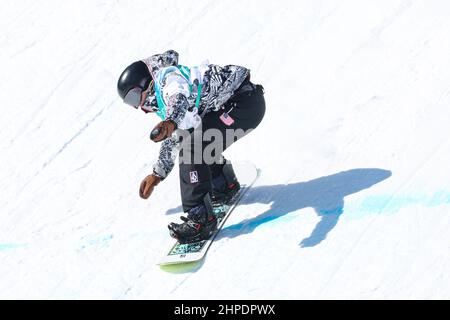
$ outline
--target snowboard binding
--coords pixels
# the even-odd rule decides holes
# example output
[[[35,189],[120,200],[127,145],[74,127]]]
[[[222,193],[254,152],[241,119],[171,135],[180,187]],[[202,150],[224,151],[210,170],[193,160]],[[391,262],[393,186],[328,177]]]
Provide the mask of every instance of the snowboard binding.
[[[197,242],[209,239],[217,229],[218,221],[216,216],[213,212],[211,201],[209,194],[205,197],[205,202],[189,210],[187,217],[182,216],[183,223],[179,224],[171,222],[168,227],[171,237],[177,239],[179,243],[184,244]]]

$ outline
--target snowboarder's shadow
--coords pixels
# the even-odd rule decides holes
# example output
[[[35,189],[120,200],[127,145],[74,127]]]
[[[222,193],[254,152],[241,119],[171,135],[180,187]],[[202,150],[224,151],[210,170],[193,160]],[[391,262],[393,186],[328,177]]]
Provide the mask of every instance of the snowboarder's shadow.
[[[344,197],[368,188],[388,178],[392,175],[391,171],[372,168],[368,169],[354,169],[304,182],[283,185],[261,186],[252,188],[247,195],[241,202],[242,204],[259,203],[271,204],[271,208],[265,212],[253,218],[244,220],[239,223],[225,227],[215,239],[232,238],[253,232],[259,226],[279,218],[289,213],[303,208],[312,207],[320,218],[311,235],[300,242],[300,247],[309,247],[316,246],[326,238],[328,234],[337,224],[340,217],[344,212]]]
[[[253,187],[246,196],[241,200],[241,204],[262,203],[271,204],[271,208],[253,218],[244,220],[236,224],[225,226],[217,236],[216,240],[224,238],[233,238],[253,232],[257,227],[277,219],[291,212],[305,208],[312,207],[320,218],[310,236],[302,240],[300,244],[301,247],[311,247],[317,245],[325,239],[330,231],[336,226],[340,217],[344,212],[344,197],[368,188],[388,178],[392,175],[391,171],[373,168],[354,169],[304,182],[289,184]],[[181,206],[167,211],[167,214],[177,213],[181,212]]]

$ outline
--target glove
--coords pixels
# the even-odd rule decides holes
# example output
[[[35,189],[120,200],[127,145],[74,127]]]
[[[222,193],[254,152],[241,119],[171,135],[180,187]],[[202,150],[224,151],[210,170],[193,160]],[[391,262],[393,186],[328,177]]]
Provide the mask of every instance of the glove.
[[[161,180],[161,178],[153,174],[152,175],[148,175],[141,183],[139,193],[141,198],[146,199],[148,199],[151,194],[153,191],[154,187],[158,185]]]
[[[176,128],[176,123],[171,120],[167,120],[159,123],[152,131],[150,135],[150,139],[155,142],[159,142],[171,136],[173,132]]]

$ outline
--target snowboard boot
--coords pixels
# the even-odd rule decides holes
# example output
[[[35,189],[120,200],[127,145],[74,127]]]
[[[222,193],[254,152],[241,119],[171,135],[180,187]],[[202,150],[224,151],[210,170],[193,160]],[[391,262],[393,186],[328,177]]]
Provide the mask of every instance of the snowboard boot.
[[[212,178],[212,194],[211,198],[213,203],[227,203],[237,194],[240,189],[240,185],[234,172],[232,165],[228,161],[223,167],[222,172],[219,176]]]
[[[184,222],[180,224],[174,223],[170,223],[168,226],[171,236],[176,239],[182,244],[198,242],[203,240],[207,240],[213,233],[217,228],[217,218],[214,214],[207,212],[209,211],[205,205],[206,204],[201,204],[189,210],[187,217],[180,217]]]

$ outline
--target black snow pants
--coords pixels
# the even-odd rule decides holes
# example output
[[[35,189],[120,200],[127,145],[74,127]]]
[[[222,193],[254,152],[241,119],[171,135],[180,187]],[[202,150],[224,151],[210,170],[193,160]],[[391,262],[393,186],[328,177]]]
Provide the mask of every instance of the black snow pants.
[[[244,82],[231,98],[217,111],[207,113],[202,120],[202,125],[185,136],[181,144],[179,169],[182,204],[184,212],[186,212],[202,203],[206,195],[211,192],[213,179],[221,174],[225,161],[221,153],[233,143],[257,127],[263,119],[265,111],[264,88],[260,85],[255,85],[248,80]]]

